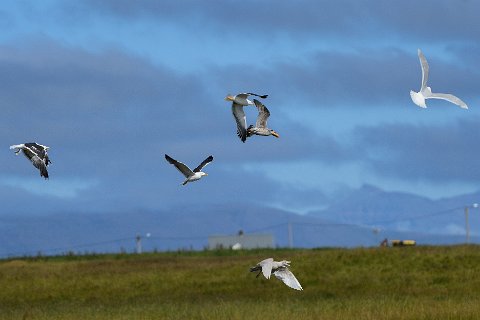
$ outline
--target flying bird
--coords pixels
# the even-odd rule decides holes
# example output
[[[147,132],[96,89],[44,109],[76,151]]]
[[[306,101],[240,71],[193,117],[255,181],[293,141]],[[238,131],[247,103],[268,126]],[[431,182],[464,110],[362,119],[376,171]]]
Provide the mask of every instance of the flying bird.
[[[182,185],[184,185],[190,182],[196,181],[200,179],[204,176],[207,176],[208,174],[201,171],[203,167],[204,167],[212,161],[213,161],[213,156],[211,155],[208,157],[199,165],[192,171],[190,168],[183,163],[176,160],[165,154],[165,158],[169,163],[174,165],[185,177],[186,178]]]
[[[424,55],[420,49],[418,49],[418,54],[422,71],[422,82],[421,87],[419,92],[410,91],[410,95],[413,102],[420,107],[425,108],[427,107],[425,101],[427,99],[442,99],[457,105],[464,109],[468,109],[467,104],[457,97],[451,94],[437,93],[432,93],[431,88],[427,86],[428,77],[429,71],[429,66],[427,61]]]
[[[25,155],[40,172],[40,175],[46,179],[50,178],[49,177],[47,169],[48,166],[51,162],[48,156],[47,151],[49,147],[41,145],[34,142],[32,143],[27,143],[15,145],[10,146],[10,149],[15,149],[15,154],[18,155],[20,151]]]
[[[285,261],[285,260],[278,262],[273,260],[273,258],[269,258],[260,262],[254,267],[250,268],[250,272],[260,271],[259,272],[256,277],[258,277],[262,272],[266,279],[270,278],[271,274],[274,274],[276,278],[281,280],[288,286],[294,289],[299,290],[303,290],[301,285],[293,274],[288,268],[290,265],[290,261]]]
[[[254,103],[258,110],[258,114],[255,126],[251,125],[247,128],[247,137],[251,137],[253,135],[269,136],[271,135],[277,138],[280,138],[277,132],[271,129],[267,128],[267,121],[270,115],[270,113],[266,106],[259,101],[254,98]]]
[[[228,94],[225,99],[227,101],[232,101],[232,113],[236,122],[237,126],[237,134],[243,143],[245,142],[247,137],[247,128],[245,112],[244,113],[243,106],[254,105],[254,102],[248,99],[248,96],[251,95],[259,97],[263,99],[267,98],[269,95],[260,95],[253,93],[241,93],[234,96]]]

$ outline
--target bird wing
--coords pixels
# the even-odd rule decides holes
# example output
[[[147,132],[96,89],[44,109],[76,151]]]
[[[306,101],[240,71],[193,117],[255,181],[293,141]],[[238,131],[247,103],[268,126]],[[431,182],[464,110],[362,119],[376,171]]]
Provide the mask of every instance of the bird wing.
[[[245,93],[246,95],[250,95],[259,97],[263,99],[265,99],[269,96],[267,95],[260,95],[253,93]]]
[[[303,290],[303,289],[299,282],[293,274],[289,269],[285,267],[286,268],[281,268],[275,271],[274,274],[276,278],[281,280],[288,286],[294,289],[299,290]]]
[[[208,164],[213,161],[213,156],[211,155],[205,159],[202,163],[193,170],[194,174],[196,172],[200,172],[204,166],[205,167]]]
[[[248,93],[240,93],[235,96],[238,97],[242,99],[247,99],[250,94]]]
[[[464,109],[468,109],[468,107],[465,102],[464,102],[459,98],[451,94],[438,93],[434,93],[428,92],[429,93],[424,93],[424,95],[426,99],[430,98],[435,99],[442,99],[457,105]]]
[[[245,142],[247,136],[246,125],[246,118],[245,113],[243,109],[243,106],[235,103],[232,103],[232,113],[235,119],[237,126],[237,134],[243,143],[244,142]]]
[[[36,168],[40,170],[40,175],[46,179],[50,178],[49,177],[47,169],[47,166],[43,159],[35,155],[30,159],[33,164]]]
[[[44,161],[46,166],[48,166],[51,162],[51,160],[50,160],[48,155],[46,151],[45,152]]]
[[[190,168],[183,163],[176,160],[165,154],[165,157],[167,161],[171,164],[172,164],[187,178],[193,175],[194,174]]]
[[[269,96],[267,95],[261,95],[254,93],[250,93],[251,92],[247,93],[240,93],[235,96],[245,99],[247,99],[250,95],[259,97],[263,99],[265,99]]]
[[[33,152],[41,159],[44,161],[46,166],[48,166],[51,162],[48,156],[47,149],[49,149],[45,146],[35,143],[25,143],[24,145],[25,147],[30,149]]]
[[[33,163],[33,158],[36,157],[38,158],[38,156],[34,149],[33,149],[29,147],[25,144],[21,149],[22,149],[24,155]]]
[[[46,150],[45,146],[40,145],[36,143],[25,143],[25,146],[29,148],[36,153],[39,157],[43,157],[46,152]]]
[[[257,117],[256,123],[256,127],[259,128],[266,128],[267,126],[267,121],[270,115],[270,113],[266,106],[264,105],[259,101],[255,99],[254,98],[254,102],[257,108],[259,113]]]
[[[46,163],[37,153],[25,144],[25,147],[21,150],[23,150],[23,154],[29,159],[36,168],[40,170],[40,172],[41,176],[46,178],[47,180],[48,178],[48,173]]]
[[[270,277],[273,266],[273,258],[268,258],[258,263],[258,265],[262,267],[262,272],[265,278],[269,279]]]
[[[427,61],[424,55],[420,49],[418,49],[418,56],[420,61],[422,72],[422,82],[420,91],[423,91],[427,86],[428,77],[429,73],[429,66]]]

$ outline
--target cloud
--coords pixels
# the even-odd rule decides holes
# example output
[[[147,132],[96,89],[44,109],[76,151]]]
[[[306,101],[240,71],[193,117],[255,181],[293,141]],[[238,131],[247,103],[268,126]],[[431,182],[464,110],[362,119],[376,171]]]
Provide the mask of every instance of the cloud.
[[[254,65],[231,65],[223,67],[211,67],[210,72],[211,79],[218,87],[228,85],[234,88],[253,88],[259,92],[268,92],[271,98],[284,108],[306,109],[327,108],[350,108],[356,110],[360,106],[364,109],[411,104],[409,90],[419,90],[421,79],[421,70],[416,50],[409,52],[391,47],[372,49],[363,49],[352,52],[333,51],[318,51],[307,56],[301,61],[275,61],[270,64],[260,66]],[[429,84],[438,92],[453,92],[466,101],[475,100],[477,91],[476,84],[480,82],[480,72],[464,65],[462,55],[465,51],[455,50],[455,60],[443,61],[426,51],[431,68]]]
[[[397,38],[411,40],[425,40],[443,43],[447,41],[471,41],[476,39],[479,23],[475,13],[480,10],[480,4],[475,1],[423,1],[419,3],[413,0],[391,3],[385,3],[373,0],[360,2],[354,1],[319,2],[306,0],[294,2],[262,1],[243,1],[240,7],[236,1],[210,1],[202,4],[194,0],[177,2],[163,2],[148,0],[134,2],[123,0],[109,0],[101,2],[88,1],[79,7],[88,12],[99,12],[122,19],[135,20],[150,18],[159,21],[177,22],[181,21],[182,25],[201,30],[207,28],[218,34],[243,34],[252,37],[274,37],[284,35],[297,39],[305,35],[319,37],[341,37],[345,39],[354,39],[360,36],[374,40]],[[444,23],[450,20],[457,23]]]
[[[480,166],[477,160],[480,155],[480,151],[477,147],[480,136],[477,129],[479,125],[480,118],[476,117],[472,119],[462,119],[445,124],[429,125],[422,125],[391,123],[370,127],[358,127],[353,134],[357,137],[359,145],[368,145],[369,147],[364,154],[363,163],[374,173],[403,180],[416,181],[428,181],[434,183],[457,182],[474,183],[480,179]]]
[[[191,106],[204,104],[208,101],[200,81],[191,75],[187,76],[180,75],[164,66],[156,66],[147,61],[117,50],[100,53],[93,53],[77,48],[64,47],[53,41],[41,41],[23,46],[0,46],[0,79],[4,84],[0,89],[5,107],[0,131],[11,139],[10,143],[19,143],[35,140],[51,147],[52,159],[64,155],[58,163],[67,163],[78,172],[92,171],[92,158],[98,159],[94,167],[101,166],[101,160],[107,160],[110,168],[116,161],[128,162],[135,158],[132,150],[146,148],[155,140],[173,133],[184,138],[185,132],[180,128],[198,126]],[[58,169],[70,170],[60,165]]]

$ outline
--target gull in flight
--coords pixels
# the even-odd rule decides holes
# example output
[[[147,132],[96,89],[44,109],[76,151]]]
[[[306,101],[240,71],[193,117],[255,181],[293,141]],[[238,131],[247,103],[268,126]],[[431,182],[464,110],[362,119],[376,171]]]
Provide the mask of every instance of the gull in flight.
[[[203,167],[204,167],[212,161],[213,161],[213,156],[210,155],[210,156],[206,158],[203,162],[192,171],[190,168],[183,163],[176,160],[165,154],[165,158],[169,163],[174,165],[185,177],[186,178],[182,184],[183,185],[188,184],[186,183],[196,181],[200,179],[204,176],[207,176],[208,174],[201,171]]]
[[[427,107],[425,101],[427,99],[442,99],[457,105],[464,109],[468,109],[467,104],[457,97],[451,94],[437,93],[432,93],[431,88],[427,86],[428,77],[429,71],[429,66],[427,61],[425,57],[420,49],[418,49],[418,54],[422,70],[422,82],[421,87],[419,92],[410,91],[410,95],[413,102],[420,107],[425,108]]]
[[[237,126],[237,134],[243,143],[246,141],[247,135],[247,128],[245,112],[244,113],[243,106],[254,105],[254,102],[248,99],[248,96],[253,95],[264,99],[268,97],[268,95],[260,95],[253,93],[241,93],[234,96],[228,94],[225,99],[227,101],[232,101],[232,113],[236,122]]]
[[[49,177],[47,169],[48,166],[51,162],[48,156],[47,151],[49,147],[41,145],[34,142],[32,143],[27,143],[15,145],[10,146],[10,149],[14,149],[17,156],[21,150],[23,154],[24,154],[26,158],[30,160],[35,167],[40,170],[40,175],[46,179],[50,178]]]
[[[260,262],[254,267],[250,268],[250,272],[260,271],[259,272],[256,277],[258,277],[262,272],[266,279],[270,278],[271,274],[274,274],[276,278],[281,280],[288,286],[294,289],[299,290],[303,290],[301,285],[293,274],[288,268],[290,265],[290,261],[285,261],[285,260],[278,262],[273,260],[273,258],[269,258]]]
[[[254,98],[254,103],[258,110],[258,114],[255,126],[251,125],[247,128],[247,137],[251,137],[252,135],[269,136],[271,135],[277,138],[280,138],[277,132],[271,129],[267,128],[267,121],[270,115],[270,113],[266,106],[259,101]]]

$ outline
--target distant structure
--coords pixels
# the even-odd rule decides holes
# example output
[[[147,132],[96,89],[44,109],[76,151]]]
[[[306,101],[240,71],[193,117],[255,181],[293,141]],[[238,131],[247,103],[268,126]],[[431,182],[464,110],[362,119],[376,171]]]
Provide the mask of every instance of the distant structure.
[[[416,241],[414,240],[391,240],[392,247],[393,246],[414,246],[416,245]]]
[[[380,243],[380,247],[387,247],[389,246],[388,241],[388,239],[386,238]]]
[[[231,249],[236,250],[243,249],[266,248],[274,248],[274,238],[272,234],[246,234],[241,230],[235,235],[212,235],[208,237],[208,246],[210,250],[221,249]]]

